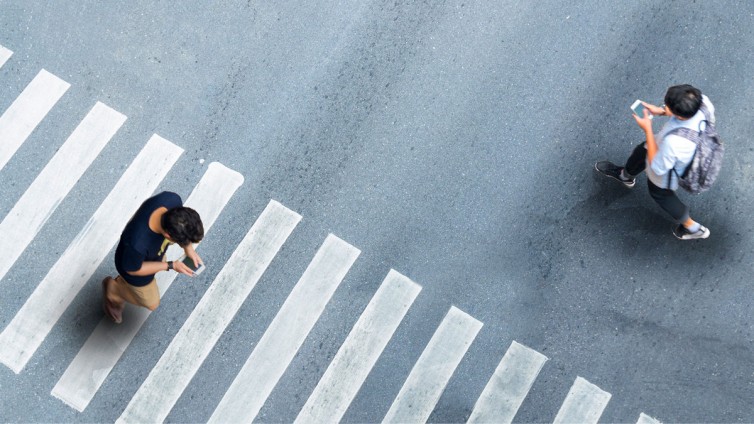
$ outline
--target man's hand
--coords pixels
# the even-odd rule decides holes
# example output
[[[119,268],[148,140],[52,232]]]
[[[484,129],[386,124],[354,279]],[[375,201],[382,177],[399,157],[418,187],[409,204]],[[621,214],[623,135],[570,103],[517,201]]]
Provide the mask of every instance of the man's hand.
[[[639,127],[643,129],[646,134],[652,134],[652,121],[649,116],[649,112],[646,108],[643,112],[644,117],[640,117],[635,114],[632,114],[637,123]]]
[[[197,253],[196,253],[192,244],[188,244],[184,249],[185,256],[193,260],[194,266],[194,268],[198,268],[200,264],[204,264],[202,260]]]
[[[661,116],[665,115],[665,109],[662,107],[657,106],[644,102],[642,102],[645,108],[649,110],[651,114],[657,116]]]
[[[194,273],[192,269],[181,261],[176,261],[174,262],[173,263],[173,269],[177,272],[192,277],[194,276]]]

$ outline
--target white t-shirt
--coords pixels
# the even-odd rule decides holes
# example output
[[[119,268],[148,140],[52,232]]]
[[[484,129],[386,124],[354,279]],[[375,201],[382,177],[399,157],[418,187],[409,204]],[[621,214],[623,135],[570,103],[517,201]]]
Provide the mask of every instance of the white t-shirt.
[[[665,135],[677,128],[682,127],[697,131],[704,128],[702,122],[705,118],[703,113],[700,109],[695,115],[687,120],[681,120],[675,117],[668,120],[659,132],[654,136],[658,146],[658,150],[652,162],[647,158],[646,174],[652,183],[661,188],[674,190],[678,188],[677,174],[681,176],[693,158],[696,147],[695,143],[679,135]],[[703,95],[703,103],[709,110],[711,122],[715,124],[714,107],[707,96]],[[673,168],[677,172],[672,172]]]

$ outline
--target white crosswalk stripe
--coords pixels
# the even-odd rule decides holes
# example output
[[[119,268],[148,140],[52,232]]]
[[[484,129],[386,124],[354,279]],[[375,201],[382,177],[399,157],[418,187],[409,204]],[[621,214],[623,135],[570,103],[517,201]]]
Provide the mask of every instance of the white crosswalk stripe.
[[[171,409],[240,307],[299,221],[301,216],[272,200],[234,252],[144,382],[129,403],[117,422],[163,422]]]
[[[477,422],[483,423],[488,422],[503,423],[512,421],[538,375],[548,358],[540,353],[513,341],[486,386],[476,403],[468,421],[472,423]]]
[[[639,419],[637,420],[637,424],[661,424],[661,422],[643,413],[641,413]]]
[[[281,308],[276,316],[226,393],[210,419],[212,423],[243,422],[252,422],[293,358],[343,278],[361,252],[335,236],[329,235]]]
[[[0,361],[16,373],[21,371],[76,295],[87,282],[98,266],[118,240],[120,234],[112,228],[123,228],[144,198],[144,194],[153,192],[183,151],[179,147],[155,135],[150,140],[123,175],[103,203],[59,259],[13,319],[0,335]],[[68,272],[57,272],[63,268]]]
[[[4,235],[0,242],[0,281],[4,277],[13,264],[17,260],[75,184],[126,119],[124,115],[98,102],[87,115],[41,172],[9,213],[0,224],[0,234]]]
[[[394,270],[391,270],[353,328],[296,419],[295,423],[325,423],[336,422],[340,420],[411,305],[421,290],[420,286]]]
[[[10,159],[71,85],[43,69],[35,77],[3,114],[0,118],[0,163],[0,169],[4,168]]]
[[[567,396],[554,420],[554,424],[567,423],[597,423],[604,409],[611,398],[611,394],[604,391],[581,377],[577,377]]]
[[[426,422],[455,370],[482,326],[482,323],[455,307],[451,307],[409,375],[383,421],[389,423]]]
[[[107,317],[103,318],[50,393],[80,412],[85,409],[150,314],[150,310],[127,304],[123,314],[123,324],[116,325]],[[210,229],[224,207],[243,182],[242,175],[217,163],[211,163],[204,175],[184,204],[196,210],[202,218],[206,238]],[[163,272],[155,275],[162,296],[172,283],[178,274],[174,272]],[[171,245],[166,253],[168,260],[178,260],[184,251],[178,245]]]
[[[7,48],[1,45],[0,46],[0,69],[6,63],[8,59],[12,56],[13,52]]]

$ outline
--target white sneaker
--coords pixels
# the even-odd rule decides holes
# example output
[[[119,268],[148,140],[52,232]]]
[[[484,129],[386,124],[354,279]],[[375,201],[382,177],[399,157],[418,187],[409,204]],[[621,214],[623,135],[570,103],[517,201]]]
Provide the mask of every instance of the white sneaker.
[[[673,231],[674,236],[679,239],[682,240],[701,239],[705,239],[709,237],[710,233],[709,229],[705,227],[700,225],[699,231],[694,232],[690,232],[687,228],[682,225],[678,225]]]

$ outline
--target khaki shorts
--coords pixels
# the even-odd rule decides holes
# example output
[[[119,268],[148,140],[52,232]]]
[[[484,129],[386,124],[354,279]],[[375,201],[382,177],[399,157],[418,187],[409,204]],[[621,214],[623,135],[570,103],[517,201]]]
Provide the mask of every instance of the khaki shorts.
[[[134,299],[136,304],[145,307],[158,307],[160,300],[159,290],[155,279],[145,286],[134,286],[126,282],[124,278],[119,274],[114,280],[121,290],[129,292]]]

